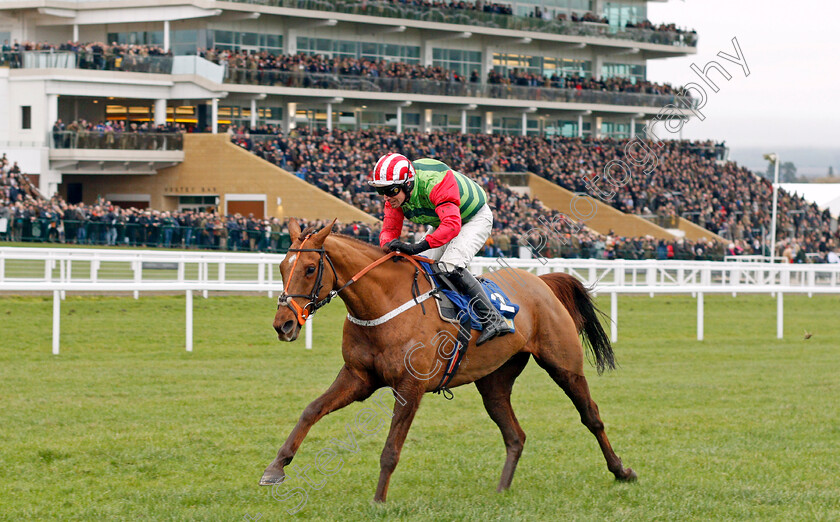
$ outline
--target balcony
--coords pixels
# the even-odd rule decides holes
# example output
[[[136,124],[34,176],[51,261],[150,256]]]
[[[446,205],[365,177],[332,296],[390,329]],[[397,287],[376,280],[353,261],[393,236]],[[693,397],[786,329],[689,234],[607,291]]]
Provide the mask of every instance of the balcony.
[[[52,132],[48,135],[50,168],[68,174],[111,175],[154,175],[160,169],[173,166],[184,160],[183,143],[183,133],[127,132],[95,131],[60,131]]]
[[[546,20],[537,18],[500,14],[469,9],[450,9],[404,4],[399,2],[358,0],[231,0],[234,2],[273,7],[302,9],[399,19],[419,20],[436,23],[442,23],[573,36],[596,37],[680,47],[696,47],[698,38],[696,32],[676,32],[629,28],[617,29],[604,24],[558,20]]]
[[[196,56],[148,56],[62,51],[25,51],[0,53],[0,66],[5,65],[15,68],[48,68],[102,70],[157,74],[198,74],[216,83],[269,86],[284,88],[321,89],[379,93],[404,93],[409,94],[583,104],[590,104],[661,108],[672,103],[679,107],[696,106],[697,100],[670,94],[650,94],[630,92],[548,87],[533,87],[503,84],[367,76],[250,69],[229,69],[224,65],[218,65]]]
[[[333,74],[241,69],[227,69],[225,81],[229,83],[271,86],[289,88],[326,89],[371,92],[406,93],[424,95],[472,97],[566,103],[660,107],[680,101],[681,106],[696,105],[697,100],[673,95],[644,94],[629,92],[586,90],[540,87],[529,87],[512,85],[430,80],[420,80],[400,78],[359,76]]]

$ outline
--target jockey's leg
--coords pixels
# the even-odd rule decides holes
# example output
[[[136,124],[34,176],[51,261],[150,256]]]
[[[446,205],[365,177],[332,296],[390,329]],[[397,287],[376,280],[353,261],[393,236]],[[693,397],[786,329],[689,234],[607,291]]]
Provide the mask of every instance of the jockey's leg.
[[[470,309],[482,324],[483,330],[476,343],[480,345],[498,335],[503,335],[511,331],[501,315],[495,308],[479,283],[469,270],[469,264],[475,255],[484,245],[490,235],[493,221],[492,213],[488,205],[484,205],[469,222],[463,224],[460,233],[448,243],[438,265],[439,269],[445,272],[444,276],[455,288],[469,296],[470,300]]]

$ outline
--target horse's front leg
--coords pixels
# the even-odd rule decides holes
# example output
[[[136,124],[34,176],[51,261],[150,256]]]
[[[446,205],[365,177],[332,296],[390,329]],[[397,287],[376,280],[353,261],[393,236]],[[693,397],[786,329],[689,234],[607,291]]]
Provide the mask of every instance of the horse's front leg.
[[[425,382],[411,378],[404,381],[395,391],[396,400],[390,430],[380,460],[381,471],[374,501],[383,503],[386,499],[390,478],[399,460],[401,450],[412,422],[418,409],[425,390]]]
[[[277,457],[266,469],[260,481],[260,485],[274,485],[282,482],[285,478],[284,467],[291,462],[311,427],[325,415],[342,408],[356,401],[360,401],[369,397],[375,389],[368,375],[350,369],[345,365],[341,370],[332,385],[319,397],[308,405],[303,412],[297,424],[279,451]]]

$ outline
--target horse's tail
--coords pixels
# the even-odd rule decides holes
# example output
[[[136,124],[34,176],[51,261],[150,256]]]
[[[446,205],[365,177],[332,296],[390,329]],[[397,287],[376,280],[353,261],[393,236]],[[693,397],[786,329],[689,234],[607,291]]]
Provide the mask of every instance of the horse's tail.
[[[599,374],[606,369],[615,369],[615,363],[613,349],[610,341],[599,320],[599,315],[606,315],[594,306],[590,293],[586,287],[574,276],[563,273],[551,273],[539,276],[551,289],[555,295],[571,315],[578,333],[583,335],[584,344],[595,358],[595,365]]]

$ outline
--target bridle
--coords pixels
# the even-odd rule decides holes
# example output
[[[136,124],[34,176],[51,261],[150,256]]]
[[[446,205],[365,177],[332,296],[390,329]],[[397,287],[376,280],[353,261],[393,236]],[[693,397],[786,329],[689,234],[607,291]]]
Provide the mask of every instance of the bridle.
[[[307,234],[301,243],[299,248],[289,248],[286,252],[318,252],[319,260],[316,279],[311,292],[307,294],[293,294],[287,293],[288,287],[284,289],[278,299],[277,311],[281,306],[285,306],[295,313],[298,324],[303,327],[308,317],[327,304],[335,297],[346,288],[357,281],[369,271],[384,262],[396,256],[404,257],[414,264],[415,268],[422,271],[416,259],[428,262],[434,261],[418,256],[413,256],[397,251],[391,252],[373,262],[361,270],[337,289],[331,289],[323,299],[319,299],[323,284],[323,277],[326,259],[334,275],[334,284],[338,284],[338,276],[331,258],[323,246],[319,248],[303,248],[306,242],[310,239],[312,234]],[[298,261],[301,257],[297,257],[293,263],[288,279],[290,283]],[[297,297],[309,300],[303,307],[291,298]]]
[[[331,290],[325,298],[318,300],[323,284],[323,277],[325,264],[324,259],[328,261],[337,283],[338,277],[333,263],[323,246],[319,248],[303,248],[305,244],[310,238],[312,234],[308,234],[301,243],[300,248],[289,248],[287,252],[319,252],[319,260],[316,279],[311,292],[307,294],[293,294],[287,293],[288,288],[284,289],[278,299],[278,311],[281,306],[286,306],[295,313],[299,325],[303,326],[307,318],[320,308],[329,303],[340,291],[344,289],[347,285],[342,286],[339,290]],[[301,307],[293,298],[297,297],[308,299],[308,303]],[[300,256],[294,260],[289,276],[290,283]]]

